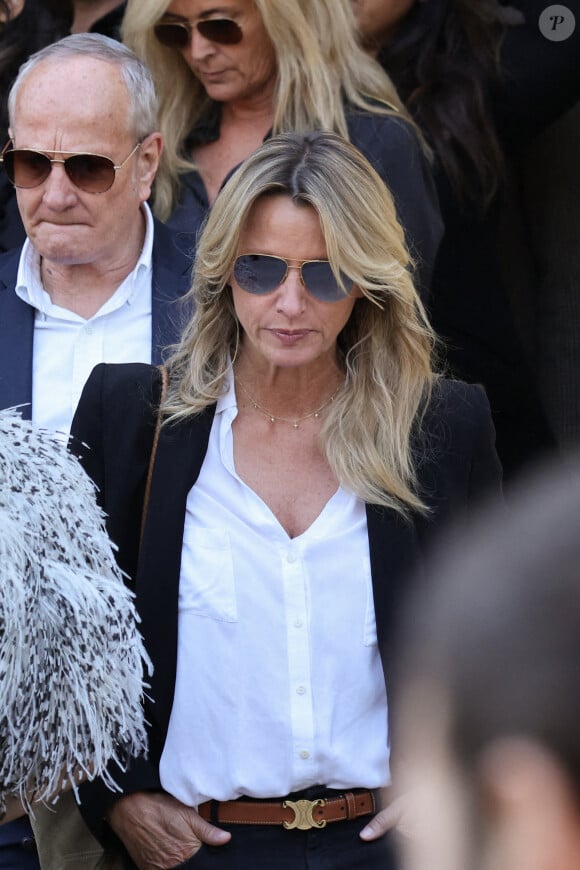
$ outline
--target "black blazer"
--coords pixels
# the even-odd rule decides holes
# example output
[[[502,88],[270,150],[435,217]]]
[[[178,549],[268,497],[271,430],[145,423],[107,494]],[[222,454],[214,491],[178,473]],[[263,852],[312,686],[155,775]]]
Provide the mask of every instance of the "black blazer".
[[[18,266],[21,247],[0,256],[0,409],[23,404],[22,416],[30,420],[31,414],[33,358],[33,344],[35,309],[21,300],[15,293]],[[164,348],[179,339],[186,310],[177,302],[189,288],[193,258],[176,246],[174,235],[163,225],[155,220],[152,266],[152,359],[155,364],[161,362]]]
[[[137,760],[126,775],[113,774],[126,792],[159,788],[158,763],[166,736],[173,699],[176,667],[179,574],[187,494],[197,479],[206,452],[215,406],[196,417],[161,429],[142,544],[139,554],[139,539],[143,499],[155,425],[160,386],[159,370],[142,364],[96,366],[87,382],[73,422],[71,447],[97,485],[110,536],[119,547],[118,560],[134,588],[144,637],[155,668],[150,693],[154,701],[146,711],[150,724],[150,761]],[[494,431],[484,390],[458,382],[440,381],[424,420],[423,435],[417,442],[422,494],[432,510],[429,517],[414,516],[408,522],[393,511],[367,505],[367,516],[374,598],[379,642],[383,650],[391,634],[407,575],[422,559],[432,534],[448,521],[465,515],[485,490],[499,492],[501,473],[494,447]],[[101,838],[106,834],[101,822],[108,806],[118,797],[97,781],[82,788],[81,812],[94,833]],[[385,653],[383,664],[389,670]]]

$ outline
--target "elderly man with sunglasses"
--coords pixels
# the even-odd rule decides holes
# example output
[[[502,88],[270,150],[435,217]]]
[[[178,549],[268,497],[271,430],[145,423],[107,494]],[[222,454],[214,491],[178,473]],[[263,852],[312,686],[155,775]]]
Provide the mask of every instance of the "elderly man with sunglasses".
[[[2,165],[15,190],[27,237],[23,246],[0,256],[0,409],[20,405],[24,416],[66,437],[82,388],[93,367],[100,362],[160,362],[163,348],[177,339],[183,310],[176,302],[189,288],[191,257],[179,248],[175,236],[153,218],[147,204],[163,145],[157,126],[155,91],[148,71],[129,49],[109,38],[95,34],[77,34],[39,51],[22,68],[10,94],[10,140],[2,151]],[[30,849],[30,832],[24,819],[3,830],[0,851],[0,869],[9,870],[38,866]],[[58,839],[58,816],[50,816],[50,848]],[[53,858],[44,856],[39,842],[43,866],[56,867]],[[88,855],[81,867],[92,867]]]
[[[15,190],[28,238],[22,248],[0,257],[0,407],[25,404],[23,413],[42,425],[67,434],[79,396],[92,367],[102,361],[160,361],[162,349],[177,338],[180,310],[174,301],[188,289],[191,258],[179,249],[174,236],[153,219],[147,204],[162,148],[161,136],[156,130],[155,92],[147,69],[125,46],[98,34],[71,35],[36,54],[22,68],[10,94],[11,138],[2,151],[2,165]]]

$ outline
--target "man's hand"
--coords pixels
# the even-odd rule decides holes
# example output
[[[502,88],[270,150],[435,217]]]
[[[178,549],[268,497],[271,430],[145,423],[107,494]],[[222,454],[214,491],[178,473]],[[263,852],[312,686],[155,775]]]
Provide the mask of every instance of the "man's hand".
[[[205,821],[192,809],[166,793],[138,792],[120,799],[114,804],[107,817],[109,825],[122,842],[139,870],[168,870],[191,858],[204,843],[218,846],[230,841],[231,835]]]
[[[9,795],[5,799],[5,813],[0,818],[0,825],[10,822],[26,814],[24,807],[17,797]]]

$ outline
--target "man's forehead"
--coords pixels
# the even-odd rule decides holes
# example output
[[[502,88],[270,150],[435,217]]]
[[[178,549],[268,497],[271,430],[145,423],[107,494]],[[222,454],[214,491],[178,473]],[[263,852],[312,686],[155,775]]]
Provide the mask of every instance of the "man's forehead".
[[[118,66],[94,58],[73,57],[56,60],[48,59],[32,69],[23,81],[17,93],[11,120],[12,128],[21,128],[33,125],[40,131],[43,126],[64,129],[74,125],[93,127],[108,124],[115,127],[117,134],[129,125],[128,111],[129,95],[121,70]]]
[[[86,93],[87,98],[97,101],[103,97],[103,91],[116,90],[120,93],[127,91],[121,68],[117,65],[98,58],[83,56],[47,58],[31,69],[22,82],[18,92],[16,104],[22,101],[21,96],[26,93],[26,100],[34,99],[35,94],[42,93],[42,98],[51,97],[55,99],[64,96],[67,100],[79,92]]]

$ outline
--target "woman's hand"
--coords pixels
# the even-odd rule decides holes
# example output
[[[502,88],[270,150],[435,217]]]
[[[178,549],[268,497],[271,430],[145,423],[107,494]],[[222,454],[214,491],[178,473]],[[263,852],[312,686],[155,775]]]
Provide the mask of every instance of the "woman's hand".
[[[413,821],[412,804],[409,794],[393,797],[392,789],[382,789],[381,803],[384,808],[379,811],[363,829],[359,834],[362,839],[368,841],[376,840],[392,829],[405,836],[412,837],[416,836],[416,826]]]
[[[122,842],[139,870],[167,870],[173,868],[193,856],[204,843],[216,846],[225,844],[232,837],[229,833],[213,826],[200,817],[197,812],[166,793],[138,792],[120,799],[114,804],[107,817],[109,825]]]

